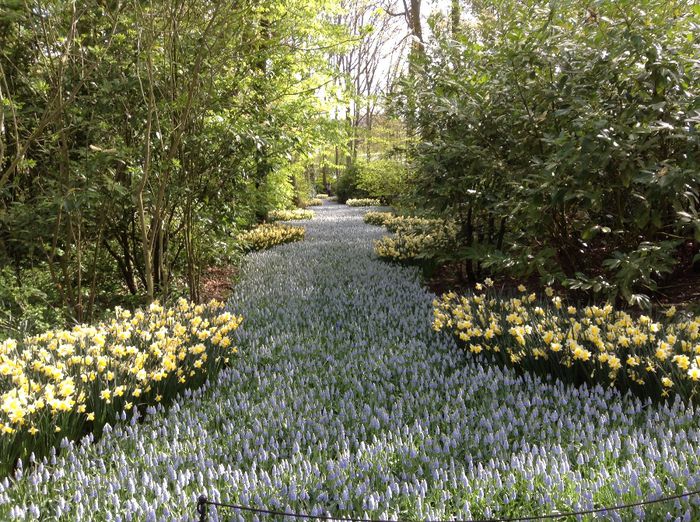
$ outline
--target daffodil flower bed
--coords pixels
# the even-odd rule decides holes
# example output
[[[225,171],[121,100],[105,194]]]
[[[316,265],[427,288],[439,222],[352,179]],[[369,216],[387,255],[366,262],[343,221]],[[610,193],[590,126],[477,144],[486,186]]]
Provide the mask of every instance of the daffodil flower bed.
[[[314,215],[314,212],[310,210],[297,208],[299,209],[285,210],[272,210],[268,212],[268,219],[271,221],[281,221],[304,220],[312,219]]]
[[[416,260],[428,260],[434,257],[439,251],[447,251],[456,244],[457,228],[455,223],[432,219],[409,217],[394,217],[386,219],[384,225],[390,230],[396,233],[392,236],[386,236],[374,243],[375,251],[380,258],[393,261],[408,262]]]
[[[390,220],[395,217],[392,212],[368,211],[363,216],[363,221],[368,224],[379,226],[383,226]]]
[[[318,193],[317,195],[316,193],[316,198],[324,200],[329,198],[329,195],[326,193]]]
[[[307,206],[322,206],[324,201],[323,199],[316,197],[318,198],[313,198],[309,200],[308,199]]]
[[[656,321],[646,315],[635,318],[626,312],[614,309],[612,305],[577,307],[567,305],[551,288],[545,289],[546,296],[528,293],[523,285],[519,286],[520,296],[506,298],[500,297],[490,290],[493,283],[489,278],[485,283],[477,285],[477,294],[461,296],[451,292],[434,301],[434,329],[452,331],[472,353],[491,352],[502,362],[513,366],[542,369],[567,380],[586,381],[592,384],[613,385],[658,397],[666,397],[675,392],[685,399],[693,399],[700,389],[700,317],[677,317],[675,308],[668,309],[664,320]]]
[[[251,251],[267,249],[280,244],[303,240],[305,235],[305,229],[301,227],[275,223],[258,225],[254,228],[239,235],[239,240],[245,249]]]
[[[362,223],[362,210],[329,203],[308,223],[305,241],[249,254],[229,305],[246,319],[234,334],[241,353],[235,363],[199,389],[183,392],[167,410],[159,406],[127,413],[95,443],[65,443],[58,453],[0,483],[0,520],[122,521],[194,521],[197,496],[205,494],[212,500],[316,515],[411,520],[456,520],[540,515],[639,501],[700,487],[700,425],[695,407],[672,396],[668,402],[652,403],[601,386],[568,386],[559,381],[476,360],[464,352],[453,335],[432,329],[434,296],[422,287],[417,268],[384,263],[376,258],[371,245],[384,231]],[[596,515],[595,520],[699,520],[700,505],[695,497]],[[211,507],[210,520],[254,520],[254,516]]]
[[[389,231],[397,233],[401,232],[414,235],[440,233],[447,234],[452,238],[456,236],[457,228],[453,222],[434,218],[427,218],[412,216],[394,216],[389,219],[385,220],[384,225]]]
[[[232,334],[239,326],[242,318],[222,311],[223,303],[213,301],[205,305],[194,305],[181,298],[173,308],[167,309],[156,303],[134,313],[116,308],[112,320],[93,326],[77,326],[69,330],[54,330],[18,341],[10,339],[0,343],[0,434],[1,474],[7,474],[18,458],[24,459],[31,453],[43,455],[64,437],[74,439],[88,432],[99,433],[105,423],[114,421],[119,413],[170,399],[185,387],[200,383],[229,360],[237,351],[232,342]]]
[[[354,199],[348,199],[345,204],[352,207],[375,206],[380,206],[382,205],[380,200],[372,198],[358,198]]]

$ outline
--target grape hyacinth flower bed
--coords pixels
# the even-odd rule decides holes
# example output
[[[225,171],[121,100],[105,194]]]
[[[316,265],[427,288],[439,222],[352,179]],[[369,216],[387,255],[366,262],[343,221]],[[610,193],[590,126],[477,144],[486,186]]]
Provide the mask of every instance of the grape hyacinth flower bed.
[[[306,240],[250,255],[228,309],[247,318],[234,335],[241,354],[235,365],[198,390],[184,393],[167,411],[156,405],[141,419],[129,412],[96,443],[65,444],[59,455],[20,471],[0,484],[0,520],[196,520],[195,501],[203,492],[212,500],[302,513],[406,519],[460,519],[532,515],[636,501],[696,488],[700,483],[700,432],[695,410],[678,399],[665,405],[652,405],[601,387],[573,387],[473,361],[449,334],[432,330],[432,294],[421,286],[417,268],[382,263],[372,251],[372,240],[380,238],[383,230],[362,223],[362,210],[327,203],[307,225]],[[700,514],[699,498],[599,514],[597,520],[697,520]],[[253,520],[253,516],[211,508],[210,520]]]

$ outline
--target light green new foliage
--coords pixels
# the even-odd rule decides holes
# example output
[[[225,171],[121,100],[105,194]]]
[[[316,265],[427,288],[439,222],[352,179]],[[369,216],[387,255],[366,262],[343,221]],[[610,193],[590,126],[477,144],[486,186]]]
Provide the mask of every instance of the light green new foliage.
[[[360,162],[358,166],[358,187],[364,190],[373,197],[382,198],[392,201],[403,195],[406,189],[408,177],[408,167],[402,162],[397,160],[387,159],[377,159],[379,160],[365,161]]]

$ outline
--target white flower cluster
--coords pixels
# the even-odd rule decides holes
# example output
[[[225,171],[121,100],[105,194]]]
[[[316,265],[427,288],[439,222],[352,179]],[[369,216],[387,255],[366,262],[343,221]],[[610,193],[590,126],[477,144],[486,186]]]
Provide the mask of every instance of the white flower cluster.
[[[677,401],[669,405],[650,405],[603,388],[575,388],[471,361],[449,335],[432,330],[432,295],[421,286],[416,269],[381,263],[372,252],[372,242],[383,230],[362,223],[362,210],[327,203],[307,225],[307,240],[250,255],[230,307],[247,319],[234,334],[242,355],[235,365],[203,388],[180,397],[166,412],[159,405],[142,419],[132,413],[95,443],[65,444],[60,453],[0,483],[0,520],[196,520],[196,498],[204,492],[211,500],[306,513],[410,519],[461,519],[553,513],[647,499],[700,486],[700,428],[694,408]],[[595,520],[699,520],[700,499],[692,498],[620,512],[603,513]],[[244,520],[238,513],[211,508],[211,520]]]

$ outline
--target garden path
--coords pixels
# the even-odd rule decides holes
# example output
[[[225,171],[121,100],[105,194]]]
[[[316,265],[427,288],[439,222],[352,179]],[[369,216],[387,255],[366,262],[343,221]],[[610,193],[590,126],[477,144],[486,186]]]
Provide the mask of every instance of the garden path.
[[[700,435],[691,410],[678,405],[653,410],[610,391],[570,388],[476,363],[448,336],[431,330],[432,295],[422,286],[416,269],[383,263],[373,254],[372,240],[381,237],[382,229],[362,223],[364,210],[328,203],[308,223],[306,240],[249,255],[228,307],[246,318],[237,334],[240,358],[208,386],[182,397],[169,410],[152,412],[147,423],[125,421],[92,446],[66,448],[53,465],[39,466],[2,495],[28,509],[33,505],[45,512],[59,510],[55,498],[67,499],[61,509],[67,520],[192,520],[197,497],[204,492],[213,500],[311,513],[442,519],[555,511],[601,503],[608,504],[676,486],[686,488],[698,466]],[[688,504],[680,502],[663,510],[683,515]],[[669,432],[684,434],[669,441]]]

